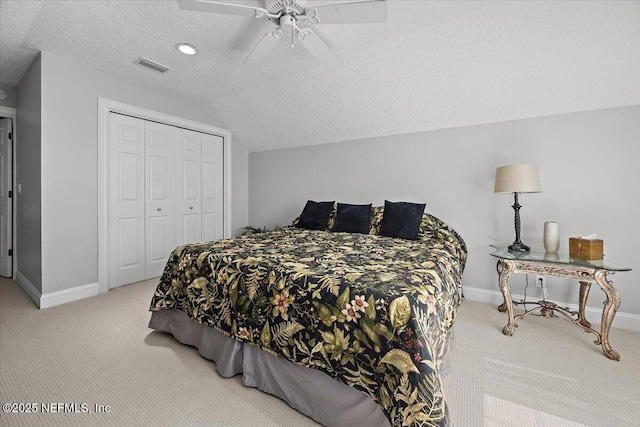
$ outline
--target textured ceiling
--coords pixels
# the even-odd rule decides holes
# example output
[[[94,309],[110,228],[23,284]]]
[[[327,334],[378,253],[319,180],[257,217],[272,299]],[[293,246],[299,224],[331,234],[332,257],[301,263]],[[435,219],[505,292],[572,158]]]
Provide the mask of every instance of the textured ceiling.
[[[640,2],[484,2],[388,1],[388,23],[379,24],[318,25],[313,28],[345,64],[329,73],[304,48],[281,41],[266,62],[251,67],[241,64],[270,25],[267,21],[245,17],[182,11],[175,1],[26,1],[0,0],[0,83],[15,87],[39,50],[71,59],[160,90],[188,96],[209,109],[219,125],[232,131],[251,151],[334,142],[618,106],[640,104]],[[172,68],[168,74],[160,75],[132,65],[139,55]],[[199,52],[195,57],[182,56],[173,46],[180,41],[197,45]],[[263,6],[262,1],[227,1],[233,3]]]

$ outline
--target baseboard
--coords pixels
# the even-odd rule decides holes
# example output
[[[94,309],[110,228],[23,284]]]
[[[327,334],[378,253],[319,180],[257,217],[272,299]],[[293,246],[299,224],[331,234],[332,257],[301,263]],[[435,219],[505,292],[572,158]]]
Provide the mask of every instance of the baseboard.
[[[42,309],[59,305],[85,298],[95,296],[99,294],[99,286],[97,282],[92,284],[83,285],[72,288],[54,292],[43,294],[40,299],[40,308]]]
[[[504,300],[501,292],[493,290],[464,286],[463,290],[465,298],[474,301],[482,302],[497,305],[502,304]],[[618,311],[613,319],[612,327],[635,331],[640,331],[640,315]],[[585,315],[592,324],[600,324],[602,313],[603,310],[587,306],[585,309]],[[560,302],[556,302],[559,306],[566,307],[572,310],[578,310],[578,305]],[[523,299],[523,295],[512,294],[512,299],[517,300]]]
[[[16,270],[15,273],[15,279],[18,284],[32,300],[38,308],[40,308],[41,294],[33,284],[22,274]]]

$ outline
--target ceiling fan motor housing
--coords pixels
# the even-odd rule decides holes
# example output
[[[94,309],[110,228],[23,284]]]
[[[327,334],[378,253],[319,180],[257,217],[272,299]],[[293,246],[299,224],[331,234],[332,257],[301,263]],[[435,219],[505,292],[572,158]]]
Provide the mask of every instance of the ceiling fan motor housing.
[[[281,16],[279,20],[279,23],[281,27],[290,27],[295,25],[295,18],[292,16],[288,14]]]

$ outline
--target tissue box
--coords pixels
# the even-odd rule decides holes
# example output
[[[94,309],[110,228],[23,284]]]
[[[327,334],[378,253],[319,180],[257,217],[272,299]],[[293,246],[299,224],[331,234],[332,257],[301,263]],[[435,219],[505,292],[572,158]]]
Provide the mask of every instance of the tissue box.
[[[569,238],[569,254],[571,258],[576,258],[586,260],[599,260],[603,259],[603,239],[591,239],[573,238]]]

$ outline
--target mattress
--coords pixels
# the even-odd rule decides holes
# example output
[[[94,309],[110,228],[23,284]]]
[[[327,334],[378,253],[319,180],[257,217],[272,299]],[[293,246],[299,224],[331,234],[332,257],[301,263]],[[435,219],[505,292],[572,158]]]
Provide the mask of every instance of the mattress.
[[[213,242],[181,246],[172,253],[153,297],[150,308],[151,312],[181,312],[194,322],[243,344],[243,354],[255,351],[259,354],[312,372],[366,396],[392,425],[448,425],[448,412],[441,385],[442,371],[452,325],[461,299],[461,277],[466,257],[466,246],[457,233],[437,218],[425,214],[419,240],[412,241],[369,234],[335,233],[289,227],[272,232]],[[304,398],[293,407],[303,406]]]

